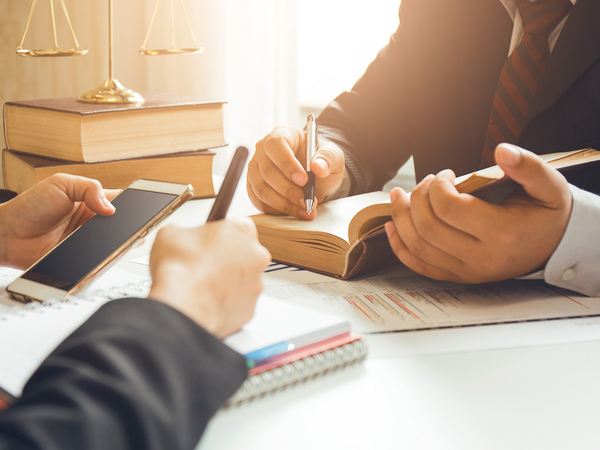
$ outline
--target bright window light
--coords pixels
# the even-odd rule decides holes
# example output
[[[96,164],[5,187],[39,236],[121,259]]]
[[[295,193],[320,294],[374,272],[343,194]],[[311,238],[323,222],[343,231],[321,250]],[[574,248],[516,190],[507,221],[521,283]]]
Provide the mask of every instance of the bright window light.
[[[354,83],[364,72],[369,63],[374,59],[380,49],[388,43],[391,35],[398,27],[398,16],[399,0],[377,0],[369,2],[350,0],[299,0],[298,5],[298,98],[300,105],[304,107],[321,108],[343,91],[351,88]]]

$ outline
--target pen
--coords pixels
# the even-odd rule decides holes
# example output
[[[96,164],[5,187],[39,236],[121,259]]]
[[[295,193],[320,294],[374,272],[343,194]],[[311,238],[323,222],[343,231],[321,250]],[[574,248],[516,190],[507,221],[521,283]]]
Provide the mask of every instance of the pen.
[[[315,175],[310,169],[310,163],[317,149],[317,127],[315,117],[312,113],[307,118],[306,160],[306,167],[308,178],[308,180],[304,187],[304,198],[307,212],[310,216],[314,206],[315,196]]]
[[[232,159],[227,171],[220,189],[213,205],[207,219],[207,222],[224,219],[227,213],[244,167],[245,162],[248,156],[248,149],[244,147],[238,147]]]

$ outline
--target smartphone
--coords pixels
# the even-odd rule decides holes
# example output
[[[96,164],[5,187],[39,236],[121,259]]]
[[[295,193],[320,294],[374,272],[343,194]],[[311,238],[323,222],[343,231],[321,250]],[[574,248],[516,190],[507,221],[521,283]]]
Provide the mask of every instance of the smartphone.
[[[15,299],[26,302],[53,299],[60,299],[68,295],[75,295],[79,293],[124,255],[126,251],[186,201],[193,197],[193,189],[191,185],[170,183],[140,179],[134,182],[113,199],[112,203],[116,208],[116,212],[111,216],[95,215],[75,230],[7,287],[7,292]]]

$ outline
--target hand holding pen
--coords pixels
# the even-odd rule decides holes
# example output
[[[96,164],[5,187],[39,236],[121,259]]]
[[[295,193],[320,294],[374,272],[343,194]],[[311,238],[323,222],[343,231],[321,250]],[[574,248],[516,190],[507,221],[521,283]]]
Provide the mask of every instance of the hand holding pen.
[[[309,221],[316,217],[316,205],[339,188],[344,177],[345,167],[344,154],[338,146],[324,140],[317,141],[316,151],[311,159],[306,155],[307,145],[307,132],[292,127],[280,126],[275,129],[256,144],[256,151],[248,166],[247,189],[249,198],[257,209],[270,214],[285,214]],[[307,172],[312,172],[316,180],[312,213],[308,214],[304,193],[304,186],[308,183],[309,176]],[[321,136],[326,135],[323,131],[323,124],[319,123],[319,132]]]

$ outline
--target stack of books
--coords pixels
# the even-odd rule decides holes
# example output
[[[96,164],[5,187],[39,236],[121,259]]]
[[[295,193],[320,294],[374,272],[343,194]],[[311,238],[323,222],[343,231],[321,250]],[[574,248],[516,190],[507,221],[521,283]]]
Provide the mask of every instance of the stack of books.
[[[145,104],[137,106],[118,104],[95,104],[78,102],[75,97],[11,102],[4,104],[5,148],[3,152],[4,184],[7,189],[20,193],[55,173],[65,173],[98,179],[105,188],[120,189],[141,178],[180,183],[193,184],[196,197],[213,196],[212,165],[215,149],[225,146],[222,100],[208,102],[189,97],[145,92]]]

